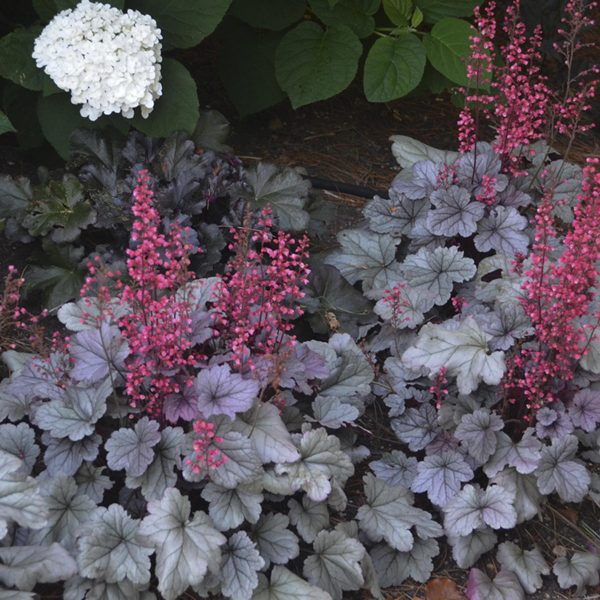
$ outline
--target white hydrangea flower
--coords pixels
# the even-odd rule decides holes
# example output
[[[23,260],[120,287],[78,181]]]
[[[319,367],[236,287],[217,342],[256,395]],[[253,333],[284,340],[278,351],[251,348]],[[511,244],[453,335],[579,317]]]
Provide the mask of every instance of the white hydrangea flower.
[[[146,118],[154,107],[155,100],[162,94],[161,77],[161,32],[154,19],[135,10],[129,10],[125,13],[110,5],[83,0],[74,8],[58,13],[35,40],[33,56],[39,68],[43,68],[59,88],[71,93],[71,103],[83,105],[79,113],[93,121],[103,114],[120,113],[125,117],[133,118],[135,108],[140,107],[142,116]]]

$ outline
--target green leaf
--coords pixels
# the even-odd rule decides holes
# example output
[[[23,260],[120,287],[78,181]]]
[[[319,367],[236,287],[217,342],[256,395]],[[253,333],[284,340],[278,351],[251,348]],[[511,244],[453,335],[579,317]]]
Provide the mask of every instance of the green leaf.
[[[306,0],[286,0],[282,3],[281,0],[234,0],[228,14],[234,16],[255,28],[277,31],[285,29],[302,18],[306,7]]]
[[[34,41],[41,31],[41,27],[35,26],[28,29],[18,29],[0,38],[0,77],[8,79],[21,86],[31,90],[38,91],[42,90],[41,70],[39,70],[32,56]]]
[[[427,23],[435,23],[447,17],[460,17],[472,15],[474,7],[480,4],[480,0],[413,0],[418,8],[423,12],[424,18]]]
[[[401,26],[406,26],[411,15],[413,5],[412,0],[383,0],[383,8],[388,18],[394,25]]]
[[[270,583],[263,574],[259,575],[259,584],[254,593],[251,600],[308,600],[331,600],[331,596],[325,591],[311,585],[285,568],[280,566],[274,566],[271,572]]]
[[[32,197],[32,192],[29,179],[23,177],[15,178],[7,176],[0,176],[0,218],[15,218],[18,220],[22,219],[27,210]]]
[[[268,205],[272,206],[278,219],[278,224],[282,229],[299,231],[305,230],[309,220],[309,215],[303,208],[307,198],[311,183],[291,168],[281,169],[274,165],[260,162],[255,169],[248,170],[247,175],[248,182],[254,193],[253,201],[260,207]]]
[[[219,75],[236,109],[242,117],[259,112],[282,101],[286,96],[277,82],[275,75],[275,53],[282,34],[254,29],[232,18],[226,21],[221,31],[225,42],[220,52],[218,64]]]
[[[214,31],[223,18],[231,4],[231,0],[128,0],[127,7],[131,9],[136,9],[145,14],[150,14],[156,21],[163,34],[164,43],[177,48],[188,48],[196,45]]]
[[[16,130],[5,113],[0,110],[0,135],[11,132],[15,132]]]
[[[53,242],[73,242],[83,230],[95,221],[96,214],[89,203],[85,201],[82,187],[77,177],[68,174],[63,176],[62,182],[52,181],[45,187],[37,190],[34,194],[34,198],[23,221],[23,225],[32,236],[45,236],[49,234]]]
[[[33,589],[37,583],[52,583],[71,578],[77,574],[77,565],[71,556],[60,544],[55,543],[48,546],[20,546],[0,548],[0,580],[6,585],[16,587],[21,590],[29,591]]]
[[[221,152],[232,152],[232,148],[224,143],[230,132],[230,123],[219,111],[211,110],[201,111],[199,120],[192,135],[192,139],[196,147]]]
[[[348,27],[360,38],[367,37],[373,33],[375,25],[373,16],[379,8],[381,0],[339,0],[334,7],[330,6],[329,0],[309,0],[310,6],[318,18],[325,24],[331,26],[340,25],[344,25]]]
[[[209,569],[213,574],[218,572],[221,555],[220,548],[226,541],[225,537],[213,527],[208,516],[201,511],[196,511],[190,520],[191,507],[190,500],[174,488],[168,488],[161,500],[149,502],[147,508],[149,514],[142,522],[140,531],[151,539],[156,548],[156,572],[159,582],[158,589],[166,600],[176,600],[189,586],[200,584]]]
[[[365,63],[363,83],[365,94],[368,100],[372,102],[387,102],[406,95],[418,85],[423,75],[426,61],[426,51],[419,39],[411,33],[403,33],[396,37],[387,37],[376,40],[369,52]]]
[[[75,105],[71,103],[68,95],[62,93],[49,96],[40,96],[38,100],[37,109],[37,114],[44,136],[50,143],[61,157],[66,160],[69,156],[69,137],[75,129],[81,128],[92,127],[91,122],[80,115],[79,108]]]
[[[475,31],[468,22],[455,18],[445,18],[434,25],[429,35],[425,35],[424,42],[428,59],[437,70],[453,82],[465,86],[469,85],[466,69],[466,61],[470,53],[470,43],[469,38]]]
[[[43,240],[43,253],[39,257],[39,263],[31,267],[26,273],[26,292],[38,290],[42,292],[46,306],[52,308],[58,307],[73,298],[79,296],[79,292],[83,283],[83,270],[80,264],[83,254],[83,249],[70,246],[61,247],[54,244],[49,240]]]
[[[298,107],[331,97],[345,89],[353,80],[358,68],[358,60],[362,52],[362,46],[357,36],[347,26],[337,25],[324,30],[314,22],[303,22],[284,36],[276,52],[275,64],[277,81],[290,98],[293,108]]]
[[[194,131],[200,115],[196,84],[188,70],[179,62],[171,58],[163,59],[162,68],[162,82],[163,94],[156,102],[154,109],[146,119],[137,113],[132,120],[132,125],[150,137],[168,137],[173,131],[183,130],[190,134]]]

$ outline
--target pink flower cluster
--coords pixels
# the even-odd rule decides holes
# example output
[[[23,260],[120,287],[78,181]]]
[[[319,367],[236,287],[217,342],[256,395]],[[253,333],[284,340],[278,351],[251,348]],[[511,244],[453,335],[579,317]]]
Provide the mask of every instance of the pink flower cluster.
[[[181,393],[183,386],[191,385],[192,377],[188,373],[190,369],[205,357],[196,352],[192,340],[192,323],[190,305],[186,300],[177,298],[175,293],[179,287],[193,276],[188,270],[191,247],[183,242],[185,232],[173,228],[167,237],[159,231],[160,217],[153,203],[153,194],[149,186],[149,177],[147,171],[140,171],[134,194],[133,213],[135,218],[131,238],[136,247],[127,250],[127,269],[132,283],[125,284],[118,282],[121,301],[129,306],[128,314],[118,321],[123,335],[128,341],[131,354],[128,360],[126,377],[126,392],[132,407],[142,406],[149,414],[161,416],[163,399],[168,395]]]
[[[35,315],[20,305],[21,297],[21,290],[26,280],[17,274],[17,268],[13,265],[9,265],[7,274],[4,281],[4,289],[0,301],[0,351],[20,349],[24,351],[32,351],[44,355],[47,350],[44,337],[44,330],[41,324],[41,320],[48,316],[48,310],[43,310],[39,315]]]
[[[588,159],[571,229],[562,242],[564,250],[557,261],[551,261],[552,242],[557,236],[552,216],[554,188],[547,190],[538,207],[535,219],[536,229],[531,254],[531,267],[524,272],[527,278],[523,286],[525,294],[522,304],[535,329],[536,343],[534,347],[524,348],[514,357],[507,374],[507,386],[510,394],[522,393],[527,402],[527,408],[536,409],[557,399],[556,384],[567,384],[573,377],[577,361],[586,353],[589,342],[586,328],[595,329],[595,325],[582,325],[580,320],[587,315],[595,295],[594,289],[599,281],[600,244],[598,238],[600,230],[600,159]],[[593,316],[597,326],[600,313]]]
[[[494,14],[495,2],[489,3],[483,15],[478,9],[475,14],[479,34],[471,37],[471,64],[467,67],[470,80],[476,88],[487,82],[491,88],[491,94],[474,93],[466,97],[466,104],[459,118],[459,139],[461,152],[470,151],[475,145],[479,115],[494,122],[497,134],[494,149],[501,155],[505,169],[510,173],[519,174],[521,167],[521,153],[524,147],[543,137],[546,132],[548,112],[551,98],[551,92],[541,71],[541,27],[537,27],[528,35],[524,24],[519,19],[519,0],[515,0],[507,9],[503,27],[508,41],[499,47],[503,66],[495,66],[494,40],[496,35]]]
[[[186,459],[186,463],[191,469],[193,473],[199,474],[206,469],[215,469],[224,464],[227,460],[227,456],[221,453],[219,449],[213,446],[213,444],[222,442],[223,438],[215,435],[215,424],[199,419],[193,425],[195,436],[193,444],[194,456],[191,458]]]
[[[216,320],[215,325],[231,351],[234,364],[240,370],[246,367],[255,368],[249,354],[255,352],[264,355],[274,355],[287,345],[292,345],[296,339],[288,334],[293,328],[292,320],[304,314],[297,301],[305,295],[301,288],[308,283],[308,238],[304,235],[298,242],[288,233],[279,231],[274,235],[271,230],[273,223],[269,209],[264,209],[254,228],[248,223],[239,229],[230,229],[234,241],[228,247],[234,253],[221,280],[215,307]]]
[[[384,290],[384,294],[382,301],[388,305],[391,311],[392,316],[390,322],[393,327],[400,328],[402,323],[410,320],[409,316],[404,316],[405,310],[409,305],[408,300],[403,296],[403,291],[406,286],[406,283],[400,283],[392,288]]]

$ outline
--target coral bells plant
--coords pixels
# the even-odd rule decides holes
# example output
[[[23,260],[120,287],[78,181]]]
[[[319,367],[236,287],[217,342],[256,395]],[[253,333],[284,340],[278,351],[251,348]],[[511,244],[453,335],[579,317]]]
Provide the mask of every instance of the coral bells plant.
[[[160,183],[139,172],[131,202],[133,225],[124,267],[93,259],[82,298],[59,308],[58,317],[71,334],[43,356],[11,350],[1,355],[11,374],[0,382],[0,585],[11,592],[39,591],[45,583],[61,581],[66,599],[159,597],[174,600],[187,593],[243,600],[302,598],[341,600],[362,589],[379,599],[384,588],[429,581],[439,552],[470,572],[464,592],[469,600],[521,600],[540,591],[551,577],[568,594],[600,582],[600,556],[590,534],[573,548],[547,548],[526,522],[547,519],[557,503],[600,503],[598,428],[600,423],[599,248],[600,168],[594,158],[582,168],[558,157],[539,135],[553,131],[552,98],[544,101],[544,116],[520,92],[543,93],[543,75],[525,66],[537,57],[539,38],[526,42],[514,3],[505,26],[508,71],[485,70],[494,28],[491,9],[481,8],[486,27],[474,41],[475,70],[496,78],[489,91],[501,104],[496,140],[472,140],[458,152],[442,151],[403,136],[393,136],[392,151],[402,168],[385,197],[376,196],[363,208],[364,222],[338,233],[335,247],[308,259],[308,239],[276,229],[287,217],[278,202],[263,211],[269,197],[289,208],[291,196],[307,190],[291,172],[275,175],[271,168],[257,168],[241,194],[222,204],[206,201],[224,220],[211,229],[199,217],[192,232],[174,213],[160,220],[155,203],[164,195]],[[590,21],[585,13],[566,14],[564,39],[577,46],[567,28]],[[10,280],[5,303],[16,316],[16,282]],[[582,117],[565,116],[569,137],[581,130]],[[210,244],[222,229],[227,243]],[[586,532],[586,511],[575,509]]]

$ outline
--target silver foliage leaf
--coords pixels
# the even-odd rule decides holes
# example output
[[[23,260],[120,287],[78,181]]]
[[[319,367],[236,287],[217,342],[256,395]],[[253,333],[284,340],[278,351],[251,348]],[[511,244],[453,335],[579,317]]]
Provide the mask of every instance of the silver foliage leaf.
[[[512,257],[518,253],[527,254],[529,243],[529,236],[523,231],[528,227],[527,219],[521,215],[514,207],[497,206],[491,210],[489,215],[480,221],[477,228],[478,232],[474,239],[475,247],[481,252],[487,252],[494,249],[497,253]]]
[[[51,583],[68,579],[77,574],[77,564],[67,551],[59,543],[54,543],[48,546],[17,546],[0,548],[0,579],[5,585],[17,587],[19,590],[30,591],[39,583]]]
[[[515,573],[526,592],[532,594],[543,586],[542,575],[548,575],[550,572],[550,568],[537,547],[530,550],[524,550],[512,542],[508,541],[503,543],[498,547],[497,558],[502,567]]]
[[[201,492],[201,497],[209,502],[209,515],[219,530],[224,531],[238,527],[245,521],[252,523],[256,523],[261,515],[263,497],[260,484],[254,483],[245,486],[240,485],[232,489],[222,487],[210,481]]]
[[[470,571],[466,589],[466,595],[469,600],[525,600],[525,594],[515,574],[510,571],[503,570],[498,573],[493,581],[484,573],[478,569],[472,568]]]
[[[392,488],[371,474],[367,474],[363,478],[366,503],[359,508],[357,515],[360,527],[373,541],[378,542],[384,540],[392,547],[401,551],[408,551],[413,547],[414,539],[411,529],[415,525],[421,537],[435,537],[442,534],[442,528],[433,521],[428,513],[412,506],[406,501],[406,492],[401,488]]]
[[[384,587],[399,586],[409,577],[418,582],[425,583],[430,577],[433,570],[432,558],[439,554],[439,547],[436,541],[432,539],[424,540],[416,539],[412,549],[406,552],[399,551],[385,544],[378,544],[372,548],[370,554],[376,571],[379,577],[380,586]]]
[[[484,216],[485,206],[482,202],[472,200],[470,192],[464,188],[452,184],[449,188],[443,188],[433,191],[430,197],[435,209],[429,211],[427,218],[427,227],[433,234],[441,236],[452,237],[459,235],[467,238],[477,230],[477,222]]]
[[[514,497],[514,506],[517,513],[517,524],[531,519],[539,513],[544,499],[538,488],[534,475],[523,475],[519,473],[513,468],[507,468],[494,477],[491,482],[499,485],[508,491],[510,495]]]
[[[378,233],[396,235],[409,235],[417,222],[424,219],[429,207],[429,200],[412,200],[392,187],[389,191],[389,198],[381,198],[377,195],[363,208],[363,214],[369,221],[369,228]]]
[[[148,537],[154,545],[157,553],[156,572],[159,582],[158,589],[166,600],[175,600],[190,586],[200,584],[209,569],[213,573],[218,573],[221,556],[220,548],[226,541],[225,537],[215,529],[207,515],[201,511],[196,511],[191,518],[191,502],[175,488],[168,488],[161,500],[148,502],[148,515],[143,520],[140,531]]]
[[[359,411],[357,407],[343,402],[340,398],[331,396],[317,396],[312,404],[312,408],[315,419],[322,425],[331,429],[338,429],[344,425],[353,422],[359,415]]]
[[[43,492],[48,512],[48,526],[34,532],[30,537],[30,543],[47,545],[53,542],[60,542],[68,549],[72,548],[82,527],[88,520],[96,508],[96,503],[87,496],[81,493],[75,481],[72,477],[60,475],[51,479],[49,484]]]
[[[468,484],[444,507],[444,525],[448,534],[458,536],[467,536],[474,530],[488,526],[494,529],[510,529],[516,525],[517,515],[513,505],[514,497],[504,488],[497,485],[490,485],[484,491],[477,485]]]
[[[293,443],[289,432],[276,407],[269,403],[260,403],[257,407],[243,414],[238,415],[232,426],[233,430],[241,432],[253,441],[256,453],[263,463],[276,462],[293,462],[299,458],[299,453]]]
[[[471,414],[464,414],[454,433],[455,437],[459,440],[463,442],[469,454],[481,464],[485,463],[496,450],[497,442],[497,433],[503,429],[504,425],[502,418],[495,413],[486,408],[479,408]]]
[[[47,522],[47,510],[45,502],[39,491],[37,482],[31,477],[20,472],[22,463],[19,458],[0,450],[0,540],[7,534],[8,521],[15,521],[21,526],[33,529],[39,529],[45,526]]]
[[[338,232],[337,237],[340,247],[326,257],[325,263],[336,267],[351,284],[362,281],[364,290],[370,289],[373,285],[375,279],[380,273],[384,273],[395,265],[396,246],[399,241],[391,236],[360,229],[349,229]]]
[[[417,475],[412,483],[411,489],[415,492],[427,492],[429,499],[438,506],[443,507],[459,492],[462,482],[470,481],[473,477],[473,470],[465,461],[463,456],[457,451],[450,450],[435,454],[426,456],[418,465]]]
[[[404,135],[394,135],[389,138],[392,143],[392,153],[397,161],[403,169],[409,168],[419,161],[424,160],[430,160],[434,162],[445,162],[449,164],[453,163],[459,156],[457,152],[442,150],[429,146],[419,141]]]
[[[331,600],[331,596],[323,590],[311,585],[284,567],[280,566],[274,566],[271,572],[270,581],[263,575],[259,575],[259,584],[253,593],[252,600],[308,600]]]
[[[114,470],[125,469],[127,475],[134,477],[141,477],[154,459],[154,447],[160,440],[159,423],[146,417],[142,417],[135,425],[133,429],[129,428],[122,428],[113,432],[105,444],[108,466]]]
[[[139,520],[132,519],[120,505],[113,504],[106,508],[97,508],[78,540],[79,553],[77,558],[80,574],[91,579],[100,578],[109,583],[114,583],[128,579],[133,583],[144,584],[150,580],[150,556],[155,550],[140,531]]]
[[[104,495],[105,491],[113,487],[113,483],[109,477],[103,474],[105,467],[95,467],[91,462],[84,462],[75,474],[75,480],[78,486],[80,494],[84,494],[97,504],[101,503]]]
[[[43,404],[37,408],[33,416],[34,423],[43,429],[50,432],[53,437],[60,438],[68,438],[72,441],[78,441],[94,433],[96,422],[106,413],[106,400],[112,391],[112,386],[109,380],[104,380],[100,386],[87,387],[75,386],[70,386],[65,390],[63,398],[52,400]]]
[[[449,535],[447,539],[452,548],[452,555],[458,566],[464,569],[471,567],[481,556],[495,547],[497,542],[497,537],[493,530],[486,528],[475,530],[466,536],[455,536]]]
[[[401,450],[394,450],[383,455],[380,460],[369,463],[371,469],[377,477],[393,487],[401,486],[410,489],[418,471],[418,460],[414,457],[407,457]]]
[[[20,472],[27,475],[31,473],[32,470],[40,451],[39,447],[35,442],[35,432],[27,423],[23,422],[17,425],[9,424],[0,425],[0,450],[8,453],[16,457],[22,461]]]
[[[280,564],[285,564],[298,556],[300,552],[297,536],[291,531],[288,528],[290,520],[288,516],[278,513],[269,513],[262,516],[252,528],[251,533],[252,539],[256,542],[261,556],[265,562],[265,567],[268,567],[271,563]]]
[[[458,283],[469,280],[476,274],[476,268],[474,262],[455,246],[449,247],[439,247],[432,250],[423,247],[415,254],[409,255],[402,264],[402,271],[407,281],[412,288],[422,293],[432,293],[435,305],[444,305],[450,298],[454,283]]]
[[[407,444],[410,450],[415,451],[422,450],[437,437],[440,430],[437,412],[434,407],[427,403],[423,403],[417,408],[409,408],[397,419],[391,420],[391,425],[394,432],[400,440]]]
[[[326,502],[316,502],[312,500],[304,494],[300,503],[294,499],[288,500],[288,513],[290,521],[296,528],[303,540],[308,543],[312,543],[320,531],[324,530],[329,525],[330,517]]]
[[[360,563],[365,553],[365,548],[359,541],[338,530],[332,531],[321,531],[317,536],[313,545],[314,554],[304,559],[303,574],[310,583],[327,592],[335,600],[342,600],[344,591],[358,590],[364,583],[364,579]]]
[[[331,492],[331,478],[335,477],[338,482],[344,483],[354,472],[354,468],[350,459],[340,448],[340,441],[336,436],[328,435],[324,428],[305,431],[299,439],[298,447],[302,459],[293,463],[283,463],[275,466],[275,472],[280,475],[287,474],[301,486],[313,501],[324,501]]]
[[[575,551],[571,557],[558,557],[555,562],[552,569],[554,574],[557,576],[559,585],[563,589],[567,589],[573,586],[577,586],[577,593],[579,594],[583,591],[584,587],[589,585],[593,586],[598,584],[600,580],[600,556],[591,553]]]
[[[143,474],[139,476],[127,475],[126,484],[128,488],[133,489],[140,487],[143,495],[148,500],[160,499],[167,488],[174,486],[177,480],[175,469],[180,467],[181,459],[181,452],[184,441],[183,428],[166,426],[160,433],[160,439],[153,450],[154,454],[152,461],[148,466]]]
[[[256,547],[245,531],[239,531],[231,536],[224,547],[220,575],[222,586],[222,593],[233,600],[250,600],[254,590],[258,585],[258,578],[257,573],[265,564]]]
[[[553,439],[550,446],[544,446],[542,450],[542,456],[535,472],[540,493],[547,495],[556,491],[563,501],[570,502],[580,502],[588,492],[591,479],[588,469],[576,457],[579,442],[575,436],[570,435]]]
[[[492,336],[482,331],[471,315],[460,322],[459,327],[455,329],[447,329],[443,325],[425,324],[420,330],[416,343],[405,351],[401,361],[410,368],[427,367],[432,373],[436,373],[443,367],[447,369],[449,375],[456,377],[458,389],[461,394],[469,394],[476,389],[481,381],[491,385],[498,385],[505,371],[504,352],[500,351],[489,353],[488,342]]]
[[[46,432],[42,436],[42,441],[46,448],[44,455],[44,459],[49,475],[56,475],[61,474],[70,475],[74,475],[80,467],[83,461],[94,461],[98,455],[99,447],[102,438],[96,433],[73,443],[69,438],[55,439]]]

